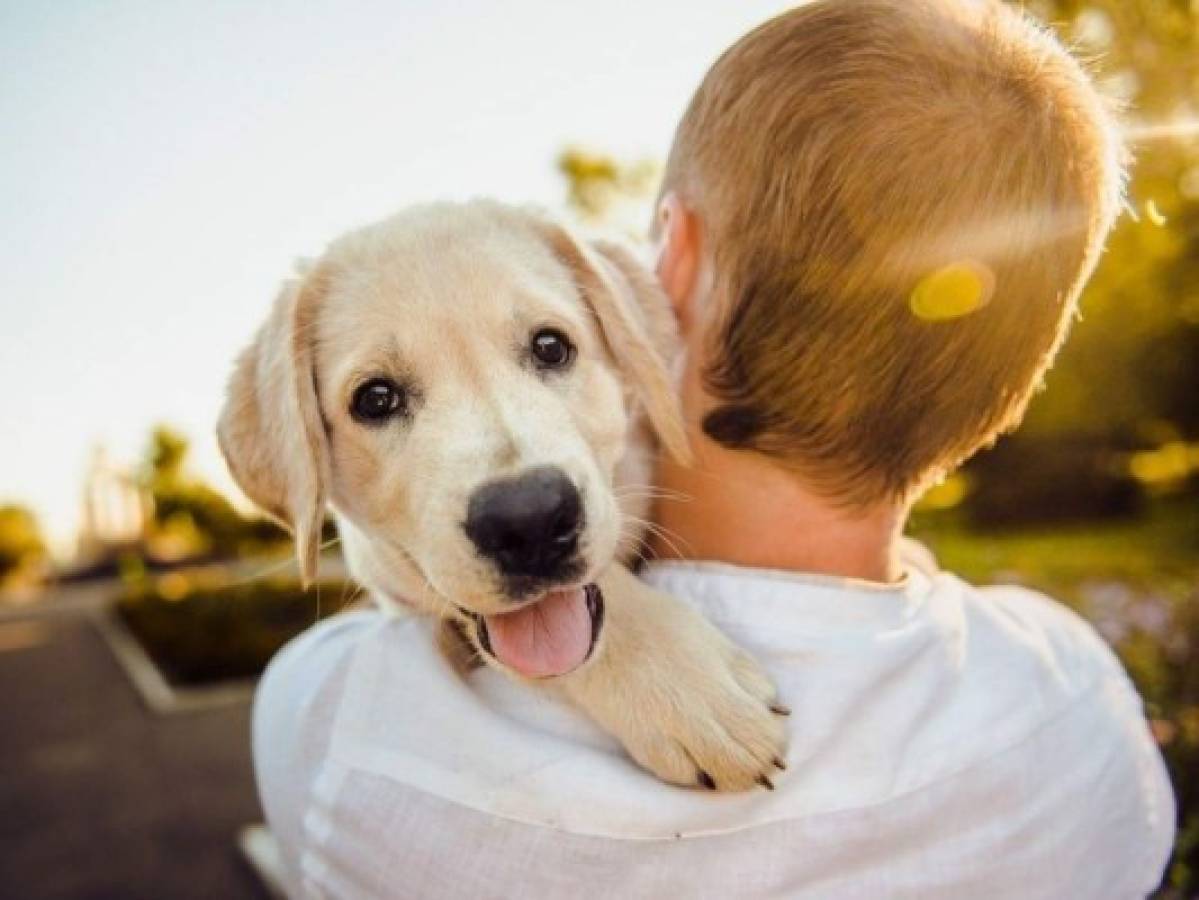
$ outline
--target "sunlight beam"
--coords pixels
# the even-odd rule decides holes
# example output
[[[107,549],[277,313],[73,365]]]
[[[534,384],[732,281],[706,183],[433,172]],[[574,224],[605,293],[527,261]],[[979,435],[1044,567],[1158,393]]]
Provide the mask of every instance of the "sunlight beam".
[[[1185,140],[1199,138],[1199,119],[1184,119],[1168,122],[1155,122],[1133,123],[1125,130],[1126,137],[1132,143],[1138,144],[1155,142],[1167,140]]]

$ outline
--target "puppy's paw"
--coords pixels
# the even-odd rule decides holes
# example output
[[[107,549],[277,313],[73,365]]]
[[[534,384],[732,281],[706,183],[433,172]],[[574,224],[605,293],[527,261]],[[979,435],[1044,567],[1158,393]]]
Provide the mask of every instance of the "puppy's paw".
[[[609,619],[596,659],[583,670],[562,680],[568,695],[621,741],[633,759],[660,778],[676,784],[722,791],[741,791],[760,787],[769,789],[784,767],[788,710],[779,702],[774,685],[759,664],[692,608],[631,578],[619,581],[620,595],[607,586],[605,590]]]
[[[670,649],[654,668],[638,691],[626,731],[620,736],[632,758],[660,778],[673,783],[720,791],[740,791],[761,787],[772,789],[774,780],[785,767],[787,709],[778,702],[774,686],[755,661],[708,625],[713,634],[695,635]],[[657,685],[649,682],[656,677],[664,680]]]

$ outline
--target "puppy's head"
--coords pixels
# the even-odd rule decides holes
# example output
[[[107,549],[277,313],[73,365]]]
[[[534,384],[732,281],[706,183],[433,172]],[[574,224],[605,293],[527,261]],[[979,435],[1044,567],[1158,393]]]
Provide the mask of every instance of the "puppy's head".
[[[587,656],[598,633],[603,603],[589,585],[630,535],[612,481],[641,408],[669,452],[686,455],[684,432],[664,359],[672,344],[667,306],[654,281],[619,247],[583,243],[563,227],[537,215],[493,203],[413,209],[340,239],[281,293],[267,322],[237,365],[218,431],[229,466],[246,494],[292,530],[305,579],[315,572],[319,530],[327,503],[336,511],[351,570],[374,592],[468,624],[480,648],[527,676],[567,671]]]

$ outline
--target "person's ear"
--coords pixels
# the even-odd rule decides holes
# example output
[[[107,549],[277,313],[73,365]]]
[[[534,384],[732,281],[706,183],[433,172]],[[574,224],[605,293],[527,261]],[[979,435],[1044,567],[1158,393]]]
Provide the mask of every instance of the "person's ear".
[[[696,213],[688,209],[676,193],[670,190],[662,199],[658,208],[659,253],[655,271],[660,284],[670,300],[684,341],[691,335],[697,320],[697,292],[701,263],[701,232],[699,219]]]
[[[327,441],[317,401],[313,356],[315,309],[324,290],[325,279],[318,269],[284,286],[265,325],[237,362],[217,428],[220,447],[236,482],[250,499],[290,530],[295,540],[302,582],[306,585],[316,578],[321,529],[324,520],[328,463]]]

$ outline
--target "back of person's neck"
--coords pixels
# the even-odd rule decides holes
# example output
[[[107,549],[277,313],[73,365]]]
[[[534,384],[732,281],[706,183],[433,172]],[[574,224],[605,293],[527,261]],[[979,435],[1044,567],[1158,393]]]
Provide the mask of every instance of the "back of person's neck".
[[[897,550],[905,519],[904,509],[896,503],[881,503],[867,510],[847,509],[812,490],[795,475],[756,453],[726,450],[702,435],[693,435],[694,462],[686,467],[663,457],[657,465],[656,484],[661,496],[655,506],[655,534],[650,543],[651,558],[721,561],[744,566],[840,576],[887,583],[898,581],[903,573]]]

